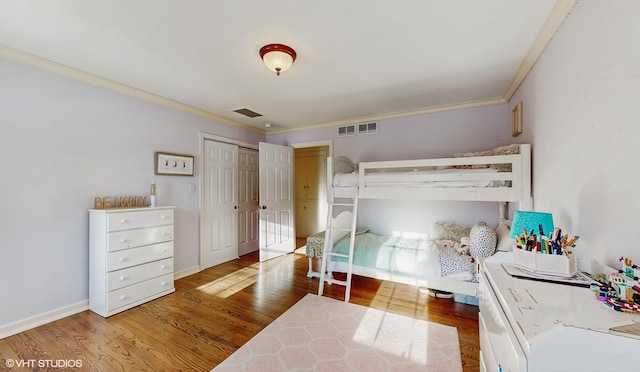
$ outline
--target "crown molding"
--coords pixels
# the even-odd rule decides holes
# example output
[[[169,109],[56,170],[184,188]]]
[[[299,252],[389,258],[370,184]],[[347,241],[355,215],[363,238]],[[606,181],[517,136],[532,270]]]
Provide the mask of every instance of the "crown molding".
[[[536,39],[520,65],[509,86],[503,96],[505,101],[509,101],[515,92],[524,80],[550,41],[571,11],[577,0],[558,0],[555,5],[538,34]]]
[[[130,86],[97,76],[39,57],[5,46],[0,44],[0,57],[5,58],[26,64],[96,86],[100,87],[169,107],[185,112],[197,115],[231,125],[262,134],[266,134],[265,130],[247,125],[209,112],[177,101],[153,94]]]
[[[460,103],[436,106],[422,109],[398,112],[379,115],[375,115],[344,120],[324,123],[307,126],[299,128],[271,131],[267,133],[268,135],[299,131],[337,126],[341,125],[359,123],[364,122],[390,119],[427,114],[448,111],[452,111],[464,109],[503,104],[507,102],[504,98],[500,97],[490,98],[491,99],[464,102]]]

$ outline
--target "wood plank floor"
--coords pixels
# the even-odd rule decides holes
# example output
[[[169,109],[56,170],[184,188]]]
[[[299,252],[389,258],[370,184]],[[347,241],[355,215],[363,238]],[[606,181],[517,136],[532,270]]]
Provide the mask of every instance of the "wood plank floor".
[[[0,370],[4,370],[6,360],[80,360],[83,368],[67,370],[97,371],[209,371],[308,293],[317,293],[318,279],[307,278],[307,256],[291,254],[261,264],[257,263],[257,254],[253,253],[176,281],[176,292],[106,319],[89,311],[80,313],[4,339],[0,341]],[[479,371],[478,308],[448,299],[436,299],[422,293],[415,287],[354,276],[351,299],[353,303],[457,327],[459,334],[463,367],[465,371]],[[326,286],[325,295],[338,299],[344,299],[344,286]],[[15,372],[30,370],[15,368]]]

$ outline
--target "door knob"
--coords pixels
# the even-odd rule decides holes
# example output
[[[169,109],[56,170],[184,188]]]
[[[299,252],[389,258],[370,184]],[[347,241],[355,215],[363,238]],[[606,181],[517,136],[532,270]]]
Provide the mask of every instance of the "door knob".
[[[234,209],[238,209],[238,208],[237,204],[235,207],[234,205]]]
[[[267,209],[267,207],[265,206],[260,207],[263,209]]]

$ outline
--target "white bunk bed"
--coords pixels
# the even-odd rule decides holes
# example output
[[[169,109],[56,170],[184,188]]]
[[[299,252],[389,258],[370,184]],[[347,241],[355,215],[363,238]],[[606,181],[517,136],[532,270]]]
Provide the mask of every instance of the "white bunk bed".
[[[328,200],[330,204],[340,200],[357,198],[362,199],[444,200],[449,201],[493,201],[498,203],[499,219],[500,223],[505,222],[505,206],[507,202],[516,203],[521,210],[531,210],[532,205],[531,192],[531,152],[529,143],[503,147],[498,149],[510,148],[513,153],[514,148],[519,153],[506,155],[492,155],[493,151],[483,152],[476,156],[463,155],[458,157],[430,159],[395,161],[361,162],[357,168],[349,159],[342,157],[327,160]],[[434,271],[424,267],[416,267],[414,275],[406,275],[413,270],[409,268],[403,273],[367,268],[353,263],[352,274],[411,284],[436,290],[476,296],[479,283],[462,278],[446,278],[434,276]],[[416,248],[403,251],[405,261],[424,264],[433,267],[432,250],[423,240],[410,244]],[[344,217],[344,213],[333,219],[332,229],[347,230],[356,223],[350,218]],[[332,272],[348,272],[348,263],[331,260],[325,264],[330,277]],[[318,276],[311,269],[311,259],[308,276]],[[339,240],[333,237],[333,243]]]
[[[328,198],[351,198],[358,194],[359,199],[398,199],[421,200],[474,201],[517,202],[520,210],[531,210],[531,152],[529,144],[520,144],[518,154],[483,156],[464,156],[448,158],[369,162],[361,162],[357,168],[344,157],[328,160],[327,165],[328,179],[331,183],[328,188]]]

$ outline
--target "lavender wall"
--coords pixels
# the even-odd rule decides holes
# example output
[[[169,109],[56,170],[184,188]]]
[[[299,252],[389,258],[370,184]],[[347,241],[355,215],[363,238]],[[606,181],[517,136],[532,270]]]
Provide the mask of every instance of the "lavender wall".
[[[196,170],[200,163],[199,134],[203,132],[254,143],[265,140],[263,135],[77,81],[5,59],[0,59],[0,118],[2,133],[0,137],[0,227],[0,300],[0,335],[3,325],[88,300],[88,209],[92,208],[94,196],[147,195],[153,178],[158,184],[158,205],[176,205],[175,260],[176,271],[197,267],[199,263],[199,173],[194,177],[153,176],[154,151],[164,151],[196,155]],[[195,192],[190,192],[190,183],[196,186]]]
[[[638,122],[640,110],[640,2],[633,0],[620,0],[613,2],[589,1],[578,2],[511,101],[509,107],[522,100],[524,109],[524,132],[521,140],[533,143],[533,175],[534,209],[553,213],[555,223],[569,233],[580,235],[578,257],[594,258],[618,268],[620,255],[640,261],[640,255],[633,235],[638,229],[640,202],[638,183],[640,179],[640,147],[637,143],[640,133]]]
[[[512,143],[510,117],[510,111],[506,104],[444,112],[379,121],[379,130],[377,134],[344,137],[336,138],[336,127],[325,128],[269,135],[268,142],[286,145],[323,140],[333,140],[334,156],[341,155],[349,156],[354,162],[367,161],[412,159],[421,158],[450,157],[457,152],[486,150],[495,147]],[[470,226],[481,219],[492,225],[497,226],[498,210],[497,203],[438,202],[382,200],[365,200],[359,205],[359,228],[369,228],[380,234],[389,234],[395,231],[428,232],[434,222],[455,222]]]
[[[334,155],[346,155],[355,162],[364,161],[393,160],[440,157],[450,157],[456,152],[485,150],[493,147],[511,143],[511,127],[507,105],[495,105],[483,107],[400,118],[379,121],[379,133],[373,134],[337,138],[335,127],[268,135],[267,140],[271,143],[286,145],[305,142],[333,139]]]

